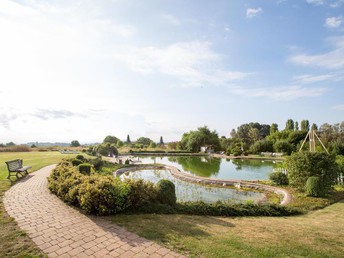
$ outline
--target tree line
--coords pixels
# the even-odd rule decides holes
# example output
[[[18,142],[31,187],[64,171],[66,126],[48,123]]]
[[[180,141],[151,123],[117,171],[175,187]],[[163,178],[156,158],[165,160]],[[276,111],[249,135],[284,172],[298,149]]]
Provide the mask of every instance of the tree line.
[[[180,142],[174,143],[175,147],[179,149],[197,152],[200,151],[201,146],[210,145],[217,151],[224,151],[228,154],[240,155],[243,154],[258,154],[262,152],[279,152],[288,155],[299,150],[310,129],[314,130],[330,153],[337,155],[344,155],[344,122],[331,125],[326,123],[319,127],[313,123],[312,126],[308,120],[303,120],[299,123],[291,119],[287,119],[284,129],[280,130],[275,122],[270,125],[266,124],[261,124],[257,122],[246,123],[241,125],[236,129],[232,129],[228,138],[224,136],[219,137],[217,131],[212,131],[206,126],[197,128],[197,130],[184,133]],[[308,148],[308,143],[306,143],[304,148]]]

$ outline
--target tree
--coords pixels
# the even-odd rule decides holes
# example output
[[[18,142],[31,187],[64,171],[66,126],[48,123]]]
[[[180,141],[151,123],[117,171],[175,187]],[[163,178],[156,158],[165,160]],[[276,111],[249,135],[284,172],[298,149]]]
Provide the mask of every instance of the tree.
[[[279,140],[275,142],[274,145],[273,145],[276,152],[279,152],[289,155],[292,153],[293,149],[293,145],[287,141],[285,140]]]
[[[129,144],[131,143],[130,137],[128,133],[126,143]]]
[[[318,131],[318,127],[316,123],[315,125],[313,122],[311,129],[312,128],[313,131]]]
[[[301,123],[301,131],[307,131],[308,132],[310,128],[310,125],[308,120],[302,120]]]
[[[150,138],[146,137],[141,137],[137,139],[136,143],[141,144],[145,146],[149,146],[151,142],[153,142]]]
[[[118,144],[116,143],[120,140],[118,138],[114,136],[109,135],[105,137],[103,141],[103,143]]]
[[[164,145],[163,137],[161,135],[160,140],[159,144],[161,145]]]
[[[299,125],[297,121],[295,123],[295,131],[299,131]]]
[[[300,190],[305,190],[306,183],[309,177],[319,177],[321,182],[321,186],[325,194],[331,190],[332,186],[336,183],[338,176],[339,169],[336,163],[334,156],[327,154],[323,152],[298,152],[293,154],[286,159],[285,165],[288,172],[288,176],[290,185]]]
[[[197,131],[191,131],[188,133],[184,133],[181,140],[180,145],[182,149],[185,149],[189,151],[198,152],[200,151],[200,147],[206,145],[213,145],[215,149],[216,150],[220,149],[220,141],[218,135],[216,131],[210,131],[207,126],[203,126],[205,127],[199,127]]]
[[[276,123],[272,123],[270,129],[270,135],[276,132],[278,132],[278,125]]]
[[[73,147],[79,147],[80,145],[80,144],[77,140],[73,140],[73,142],[72,140],[70,146]]]
[[[292,130],[293,132],[294,128],[294,121],[292,119],[288,119],[286,123],[285,131],[286,130]]]
[[[17,145],[13,142],[10,142],[6,143],[7,148],[8,147],[11,147]]]

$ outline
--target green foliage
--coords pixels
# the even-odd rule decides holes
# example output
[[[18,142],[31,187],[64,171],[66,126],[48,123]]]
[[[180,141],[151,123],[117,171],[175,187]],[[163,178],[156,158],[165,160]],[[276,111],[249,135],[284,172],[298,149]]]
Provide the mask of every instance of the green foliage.
[[[114,155],[118,155],[118,151],[115,144],[107,143],[103,144],[101,144],[97,146],[97,150],[100,155],[107,156],[112,154]]]
[[[130,179],[126,179],[124,182],[128,185],[129,185],[130,189],[128,197],[128,204],[130,207],[130,209],[136,209],[145,205],[146,205],[151,202],[156,202],[157,198],[157,190],[152,182],[141,180],[143,179],[136,180]]]
[[[199,127],[197,131],[191,131],[188,133],[184,133],[181,140],[180,145],[183,150],[186,150],[194,152],[199,152],[201,147],[201,146],[208,145],[213,145],[215,149],[216,150],[220,149],[220,141],[218,135],[216,131],[210,131],[207,126],[203,126],[205,127]]]
[[[292,153],[293,149],[293,145],[287,141],[285,140],[279,140],[275,142],[273,147],[276,152],[281,152],[285,154],[290,155]]]
[[[215,216],[223,216],[227,217],[238,216],[267,216],[271,217],[275,216],[286,216],[299,215],[303,213],[300,210],[286,206],[282,206],[273,204],[264,204],[264,205],[248,203],[242,204],[230,204],[222,202],[210,203],[206,203],[199,201],[201,202],[192,202],[178,203],[174,206],[152,203],[142,207],[137,211],[147,213],[170,214],[183,214],[192,215]]]
[[[172,206],[176,204],[176,199],[175,186],[171,181],[163,179],[158,182],[156,188],[157,186],[157,197],[159,202],[163,204],[167,204]]]
[[[94,158],[96,159],[91,159],[89,160],[90,164],[92,164],[95,170],[97,171],[101,169],[104,164],[103,160],[100,158]]]
[[[114,136],[109,135],[105,137],[103,141],[103,144],[106,144],[107,143],[116,145],[119,140],[118,138]]]
[[[127,207],[127,197],[129,193],[130,187],[113,176],[102,176],[97,174],[89,176],[84,175],[79,172],[76,167],[72,167],[69,163],[65,162],[55,168],[48,179],[49,185],[48,184],[49,189],[63,200],[78,207],[79,207],[89,214],[103,215],[112,214],[122,211]]]
[[[288,179],[287,175],[282,172],[276,171],[278,172],[274,172],[269,175],[269,180],[271,180],[274,184],[279,185],[288,185]]]
[[[150,142],[153,142],[150,138],[146,137],[141,137],[137,139],[136,143],[139,144],[146,146],[148,146],[152,143]]]
[[[83,163],[79,165],[78,166],[79,172],[86,175],[90,175],[91,171],[91,164],[87,163]]]
[[[288,176],[290,185],[300,190],[304,190],[308,178],[313,176],[317,176],[321,178],[324,190],[324,194],[328,193],[337,180],[339,169],[335,161],[334,156],[325,153],[313,152],[315,153],[307,152],[298,152],[293,154],[286,159],[285,166],[288,172]]]
[[[79,159],[73,159],[72,161],[72,165],[75,166],[77,166],[83,163],[83,161]]]
[[[79,154],[75,157],[75,158],[79,160],[84,161],[85,159],[85,157],[83,155]]]
[[[272,141],[264,140],[259,140],[261,141],[256,141],[250,148],[250,152],[256,154],[260,154],[262,152],[273,152],[273,143]]]
[[[286,123],[285,131],[286,130],[294,131],[294,121],[292,119],[288,119]]]
[[[92,175],[88,177],[85,177],[83,182],[78,186],[78,203],[80,208],[89,214],[104,215],[115,214],[126,209],[128,205],[127,202],[127,197],[130,189],[128,185],[123,183],[117,178],[110,176],[106,176]]]
[[[159,143],[160,145],[164,145],[163,137],[161,135]]]
[[[129,159],[126,159],[125,162],[126,165],[129,165],[130,163]]]
[[[321,178],[320,178],[317,176],[312,176],[307,179],[305,189],[307,195],[309,196],[318,197],[322,197],[324,194],[323,190],[322,192],[323,187]]]
[[[79,147],[80,145],[80,144],[77,140],[73,140],[73,142],[72,140],[70,146],[73,147]]]
[[[156,148],[157,146],[158,145],[154,142],[151,142],[149,146],[151,148]]]

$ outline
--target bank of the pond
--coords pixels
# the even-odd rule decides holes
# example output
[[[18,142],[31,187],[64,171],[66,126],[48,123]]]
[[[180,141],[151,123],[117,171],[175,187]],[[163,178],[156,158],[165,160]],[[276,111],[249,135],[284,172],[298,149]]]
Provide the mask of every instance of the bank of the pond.
[[[115,176],[119,176],[124,173],[130,171],[143,170],[152,169],[156,170],[163,169],[169,170],[174,177],[187,182],[207,185],[214,186],[220,186],[222,187],[227,186],[239,188],[239,189],[244,188],[262,191],[272,192],[281,196],[282,196],[281,205],[286,205],[290,203],[292,199],[291,195],[287,190],[280,188],[267,185],[263,185],[251,182],[244,181],[240,180],[230,180],[218,179],[206,178],[197,176],[190,174],[184,173],[172,166],[164,165],[160,164],[156,165],[146,164],[141,165],[137,165],[119,169],[114,174]]]

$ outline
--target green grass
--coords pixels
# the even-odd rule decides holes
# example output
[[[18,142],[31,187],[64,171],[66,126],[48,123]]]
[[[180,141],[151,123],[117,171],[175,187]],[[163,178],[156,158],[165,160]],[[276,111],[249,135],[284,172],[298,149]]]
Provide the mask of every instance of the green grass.
[[[129,230],[174,250],[195,257],[343,257],[344,247],[344,225],[344,203],[343,201],[317,211],[311,212],[307,215],[292,217],[273,218],[261,217],[248,217],[228,218],[175,215],[157,215],[153,214],[135,215],[119,215],[108,218],[116,224],[123,226]]]
[[[23,159],[24,166],[29,165],[33,167],[28,171],[30,172],[35,171],[43,167],[51,164],[58,163],[61,159],[66,158],[71,158],[76,156],[76,154],[62,154],[56,151],[49,151],[47,152],[0,152],[0,180],[7,178],[8,174],[7,165],[6,167],[5,161],[17,159]],[[86,157],[88,155],[82,154]]]
[[[75,157],[75,154],[61,154],[58,152],[13,152],[9,153],[1,152],[0,155],[0,257],[23,257],[27,258],[32,257],[46,257],[46,255],[41,252],[32,240],[28,237],[26,233],[20,229],[12,218],[7,215],[2,201],[4,193],[10,188],[11,182],[6,179],[8,174],[7,168],[5,161],[16,159],[23,159],[24,165],[30,165],[33,167],[28,172],[32,172],[45,166],[59,162],[62,158]],[[15,180],[15,177],[11,178]]]

